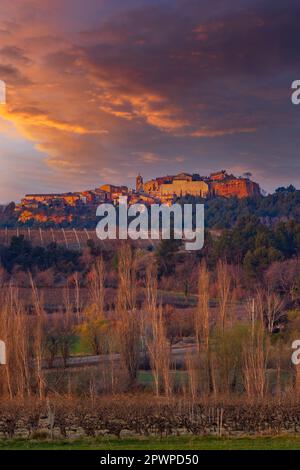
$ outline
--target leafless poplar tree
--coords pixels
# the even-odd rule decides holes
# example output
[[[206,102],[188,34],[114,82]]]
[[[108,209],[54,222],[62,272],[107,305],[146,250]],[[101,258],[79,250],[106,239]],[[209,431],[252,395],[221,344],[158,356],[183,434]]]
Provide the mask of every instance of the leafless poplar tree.
[[[45,314],[42,301],[38,291],[36,287],[31,274],[29,274],[30,281],[32,293],[32,301],[34,313],[34,318],[35,322],[34,329],[34,355],[37,386],[38,394],[40,399],[44,398],[45,392],[45,382],[42,369],[43,361],[43,340],[44,332]]]
[[[226,262],[219,260],[217,267],[217,286],[219,302],[219,325],[222,332],[224,332],[227,318],[230,299],[231,279],[230,271]]]
[[[96,259],[96,261],[92,269],[89,281],[89,298],[90,302],[96,305],[96,309],[99,314],[102,315],[104,314],[105,285],[105,267],[104,262],[102,257]]]
[[[247,395],[251,398],[259,397],[263,399],[267,391],[267,364],[269,349],[269,343],[268,338],[265,337],[265,331],[261,311],[261,307],[256,300],[252,305],[252,309],[251,317],[252,321],[251,336],[245,346],[244,355],[244,384]]]
[[[199,354],[201,347],[200,348],[201,342],[203,342],[205,350],[208,351],[209,345],[210,321],[209,301],[210,277],[205,260],[200,265],[199,269],[198,288],[198,302],[197,307],[195,313],[195,318],[194,322],[195,326],[196,343],[198,352]]]
[[[118,282],[117,309],[118,329],[121,352],[123,362],[128,374],[129,380],[131,385],[135,384],[140,360],[140,340],[141,324],[136,307],[136,260],[130,245],[124,242],[118,253]]]
[[[157,293],[157,271],[156,266],[151,265],[147,270],[146,289],[147,294],[145,307],[146,311],[146,318],[145,325],[146,331],[145,335],[147,347],[149,353],[150,361],[154,379],[155,390],[157,397],[162,391],[167,397],[171,396],[172,390],[170,375],[170,366],[171,352],[170,343],[167,338],[163,314],[162,305],[158,306]]]
[[[0,316],[0,335],[6,346],[6,364],[1,367],[1,390],[4,395],[8,394],[12,398],[17,396],[23,398],[31,394],[30,374],[29,339],[29,331],[28,318],[24,312],[24,308],[19,299],[18,290],[10,284],[6,290],[5,295],[2,294]]]

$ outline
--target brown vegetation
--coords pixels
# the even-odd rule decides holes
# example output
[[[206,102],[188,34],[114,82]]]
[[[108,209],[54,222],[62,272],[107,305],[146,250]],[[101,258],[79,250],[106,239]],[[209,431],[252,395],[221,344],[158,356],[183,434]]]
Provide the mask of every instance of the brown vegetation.
[[[295,297],[295,289],[285,288],[285,295],[272,289],[272,285],[262,285],[240,304],[245,314],[241,321],[236,314],[238,281],[236,272],[225,261],[219,262],[214,273],[202,260],[198,265],[198,291],[194,298],[194,305],[178,313],[173,305],[163,303],[155,257],[147,256],[148,264],[139,251],[125,242],[120,248],[115,259],[117,282],[114,302],[107,302],[107,278],[111,279],[111,267],[102,256],[97,256],[87,275],[89,280],[88,295],[84,300],[81,295],[79,274],[69,277],[64,290],[61,310],[49,315],[44,311],[43,290],[38,288],[33,277],[29,276],[31,291],[31,310],[27,310],[17,288],[1,273],[0,334],[7,346],[7,364],[0,367],[0,429],[5,436],[12,437],[20,430],[27,429],[30,435],[44,428],[52,435],[59,432],[63,436],[71,435],[74,427],[89,436],[105,433],[120,435],[124,429],[138,434],[187,432],[197,434],[216,432],[277,432],[287,429],[298,430],[299,422],[291,413],[298,410],[299,392],[299,370],[291,364],[290,343],[297,333],[298,309],[294,310],[287,329],[282,329],[282,322],[288,315],[285,310],[286,303],[291,300],[286,295]],[[74,338],[79,338],[99,361],[91,366],[68,368]],[[114,397],[124,392],[134,394],[134,400],[122,395],[122,408]],[[152,389],[151,405],[146,405],[142,397]],[[100,404],[98,396],[111,395]],[[278,280],[272,270],[267,277]],[[144,373],[147,383],[140,379]],[[251,408],[246,404],[257,402]]]

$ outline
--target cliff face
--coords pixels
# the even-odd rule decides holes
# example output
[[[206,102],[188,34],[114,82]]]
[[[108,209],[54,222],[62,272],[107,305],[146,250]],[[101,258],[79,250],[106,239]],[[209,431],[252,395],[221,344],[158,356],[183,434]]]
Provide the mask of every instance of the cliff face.
[[[231,179],[212,183],[212,188],[214,195],[219,196],[225,197],[229,197],[236,196],[241,199],[242,198],[248,197],[260,194],[260,188],[258,184],[247,179]]]

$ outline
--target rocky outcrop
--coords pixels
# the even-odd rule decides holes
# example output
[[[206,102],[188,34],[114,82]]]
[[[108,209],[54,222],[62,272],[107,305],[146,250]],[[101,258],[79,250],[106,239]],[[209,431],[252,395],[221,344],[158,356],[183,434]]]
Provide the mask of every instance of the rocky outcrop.
[[[260,194],[260,188],[258,184],[248,179],[240,179],[236,178],[234,179],[224,179],[226,180],[211,183],[212,193],[214,196],[229,197],[235,196],[241,198],[249,197]]]

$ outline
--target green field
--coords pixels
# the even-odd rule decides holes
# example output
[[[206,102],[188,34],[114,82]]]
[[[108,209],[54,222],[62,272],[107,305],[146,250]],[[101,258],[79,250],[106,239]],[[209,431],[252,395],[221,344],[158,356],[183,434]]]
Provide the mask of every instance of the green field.
[[[69,440],[41,441],[35,440],[4,440],[0,441],[0,450],[300,450],[300,436],[255,437],[229,438],[207,437],[195,437],[184,436],[180,437],[137,439],[84,439],[71,441]]]

